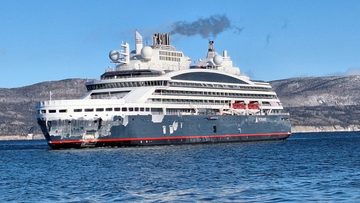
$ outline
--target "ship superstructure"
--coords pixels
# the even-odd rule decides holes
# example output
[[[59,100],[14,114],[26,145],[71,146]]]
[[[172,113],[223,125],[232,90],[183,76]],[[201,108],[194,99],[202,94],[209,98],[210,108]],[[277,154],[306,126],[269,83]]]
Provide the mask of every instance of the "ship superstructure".
[[[220,56],[215,50],[213,41],[209,41],[206,57],[195,64],[191,64],[191,59],[171,45],[169,34],[158,33],[153,35],[152,46],[144,46],[142,36],[136,31],[135,36],[135,50],[131,51],[128,43],[121,43],[121,50],[114,50],[109,53],[110,60],[115,64],[115,68],[108,68],[99,80],[86,83],[88,93],[83,99],[73,100],[55,100],[43,101],[38,104],[38,121],[49,144],[53,148],[108,146],[121,146],[167,144],[197,143],[285,139],[290,135],[290,128],[289,115],[283,112],[283,108],[276,94],[268,82],[252,81],[246,76],[241,74],[239,67],[234,67],[233,63],[226,50]]]

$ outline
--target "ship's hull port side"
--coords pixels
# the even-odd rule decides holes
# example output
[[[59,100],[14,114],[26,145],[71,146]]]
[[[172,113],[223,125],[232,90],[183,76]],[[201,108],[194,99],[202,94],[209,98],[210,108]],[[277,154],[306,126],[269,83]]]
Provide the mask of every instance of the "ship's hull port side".
[[[102,126],[94,125],[94,121],[80,120],[71,122],[65,121],[52,121],[49,128],[49,121],[38,120],[49,145],[52,149],[73,148],[109,147],[148,146],[155,145],[168,145],[189,144],[212,143],[237,142],[280,140],[285,139],[290,136],[290,125],[288,116],[284,115],[270,116],[221,116],[214,120],[209,120],[207,116],[165,116],[161,122],[153,122],[151,116],[141,116],[137,115],[122,119],[114,119],[114,121],[102,121]],[[125,119],[130,122],[122,123]],[[70,129],[68,123],[72,124]]]

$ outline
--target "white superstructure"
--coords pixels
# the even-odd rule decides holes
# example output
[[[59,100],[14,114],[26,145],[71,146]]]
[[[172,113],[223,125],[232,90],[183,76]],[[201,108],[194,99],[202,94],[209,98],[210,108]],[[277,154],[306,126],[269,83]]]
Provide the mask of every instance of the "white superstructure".
[[[215,51],[214,42],[210,41],[206,57],[195,64],[191,66],[191,59],[171,45],[169,35],[157,33],[153,37],[153,44],[145,47],[141,36],[137,31],[135,37],[135,50],[131,51],[128,43],[121,43],[121,50],[110,51],[109,56],[116,67],[108,69],[99,80],[86,83],[88,93],[83,99],[75,100],[52,100],[40,102],[38,108],[38,117],[43,120],[69,120],[78,119],[93,120],[99,118],[103,120],[112,120],[114,116],[126,117],[128,115],[153,115],[154,123],[165,115],[228,115],[254,115],[281,114],[283,108],[276,94],[272,89],[269,83],[252,81],[248,77],[241,74],[239,67],[234,67],[233,63],[226,50],[220,55]]]

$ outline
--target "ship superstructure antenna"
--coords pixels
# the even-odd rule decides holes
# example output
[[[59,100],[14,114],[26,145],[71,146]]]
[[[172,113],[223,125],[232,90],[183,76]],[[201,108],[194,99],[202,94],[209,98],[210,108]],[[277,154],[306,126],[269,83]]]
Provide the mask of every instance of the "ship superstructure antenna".
[[[121,44],[122,50],[118,51],[119,50],[114,50],[110,51],[109,56],[109,57],[113,63],[128,64],[130,61],[130,53],[129,44],[126,42],[122,42]]]
[[[121,47],[123,48],[120,53],[120,63],[127,64],[130,62],[130,52],[129,45],[126,41],[125,43],[123,42],[122,41]]]
[[[135,31],[135,45],[136,53],[137,55],[141,54],[141,50],[143,47],[143,38],[139,32],[137,31]]]

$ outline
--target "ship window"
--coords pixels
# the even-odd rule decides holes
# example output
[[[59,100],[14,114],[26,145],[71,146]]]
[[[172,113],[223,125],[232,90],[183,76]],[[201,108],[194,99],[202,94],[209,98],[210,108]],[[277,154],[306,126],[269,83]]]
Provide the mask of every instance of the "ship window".
[[[114,111],[120,111],[120,108],[114,108]]]
[[[127,110],[127,108],[125,107],[121,109],[123,110],[121,111],[126,112]]]
[[[131,107],[130,106],[129,111],[133,111],[135,109]]]
[[[91,108],[88,109],[85,109],[85,112],[93,112],[95,110]]]
[[[139,111],[139,108],[137,107],[135,107],[135,111]]]
[[[150,108],[146,108],[145,111],[150,111]]]
[[[160,113],[164,110],[161,108],[153,108],[150,110],[154,113]]]
[[[140,111],[144,111],[144,107],[142,107],[141,106]]]
[[[197,72],[195,73],[186,73],[182,74],[172,77],[172,79],[185,80],[205,81],[210,82],[220,82],[231,83],[242,84],[246,84],[248,83],[244,81],[235,77],[233,77],[226,75],[215,73]]]
[[[46,113],[46,110],[41,110],[41,113]]]
[[[217,131],[217,126],[214,125],[213,128],[213,132],[216,133]]]
[[[77,112],[82,112],[82,109],[75,109],[72,111]]]
[[[49,113],[56,113],[56,110],[49,110]]]
[[[101,112],[105,110],[102,108],[97,108],[96,110],[97,112]]]
[[[68,111],[65,109],[61,109],[60,108],[59,113],[66,113]]]
[[[106,108],[106,111],[112,111],[114,109],[110,108]]]

